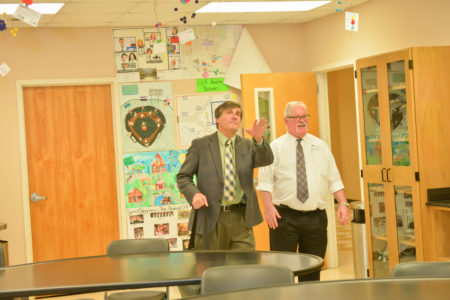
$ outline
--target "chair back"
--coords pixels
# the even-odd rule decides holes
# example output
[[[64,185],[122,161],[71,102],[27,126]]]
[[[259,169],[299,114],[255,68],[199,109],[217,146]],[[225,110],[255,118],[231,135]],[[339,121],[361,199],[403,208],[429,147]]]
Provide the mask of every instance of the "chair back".
[[[107,250],[107,255],[114,255],[137,254],[141,254],[159,252],[169,252],[169,244],[167,239],[161,238],[150,238],[148,239],[131,239],[117,240],[113,241],[108,245]]]
[[[411,262],[407,263],[401,263],[396,265],[392,270],[391,277],[421,277],[444,278],[450,278],[450,262]]]
[[[262,287],[273,285],[294,283],[294,279],[293,272],[287,267],[279,265],[234,265],[232,266],[224,266],[212,267],[208,269],[202,274],[201,283],[201,294],[207,294],[231,291],[243,289]]]

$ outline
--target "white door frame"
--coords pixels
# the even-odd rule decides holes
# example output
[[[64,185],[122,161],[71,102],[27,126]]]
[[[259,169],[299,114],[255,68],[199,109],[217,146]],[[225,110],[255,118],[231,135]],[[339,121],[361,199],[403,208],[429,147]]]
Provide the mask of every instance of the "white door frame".
[[[319,130],[321,140],[322,138],[331,148],[331,142],[328,93],[327,74],[328,72],[351,67],[355,70],[356,59],[350,59],[349,60],[341,61],[327,65],[315,67],[311,70],[316,73],[318,89]],[[336,228],[336,220],[334,210],[334,199],[330,193],[328,200],[327,212],[328,218],[328,240],[327,263],[328,268],[337,268],[339,265],[337,251]],[[362,169],[361,157],[360,136],[358,105],[357,81],[355,77],[354,79],[356,114],[357,126],[358,154],[359,168]],[[360,178],[360,187],[362,200],[364,201],[363,184],[362,178]]]
[[[121,133],[118,88],[118,84],[116,78],[86,78],[84,79],[24,80],[17,81],[16,85],[18,112],[20,152],[20,156],[22,185],[22,196],[24,224],[25,242],[26,262],[29,263],[33,262],[33,258],[31,221],[29,199],[29,189],[27,155],[25,121],[23,91],[24,87],[61,86],[88,85],[110,85],[111,89],[112,112],[115,155],[117,196],[118,202],[119,232],[121,238],[126,238],[127,234],[126,215],[124,194],[123,169]]]

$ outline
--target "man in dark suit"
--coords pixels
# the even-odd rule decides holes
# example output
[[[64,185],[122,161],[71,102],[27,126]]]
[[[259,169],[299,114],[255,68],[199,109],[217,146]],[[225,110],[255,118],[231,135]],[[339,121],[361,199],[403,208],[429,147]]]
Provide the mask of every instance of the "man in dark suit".
[[[255,244],[252,227],[263,221],[253,183],[253,172],[254,168],[270,165],[273,160],[273,154],[268,143],[262,138],[264,131],[270,126],[265,119],[255,120],[251,129],[246,129],[252,140],[243,138],[235,134],[240,126],[242,115],[241,107],[238,102],[226,101],[215,109],[215,118],[218,129],[216,133],[194,140],[186,155],[186,159],[177,175],[177,184],[180,190],[194,209],[198,209],[198,217],[195,240],[195,249],[206,248],[220,250],[255,250]],[[192,229],[194,213],[190,214],[189,229]],[[206,230],[204,226],[204,213],[207,214]],[[206,231],[207,240],[203,238]],[[194,174],[197,178],[194,184]],[[208,245],[203,245],[206,240]]]

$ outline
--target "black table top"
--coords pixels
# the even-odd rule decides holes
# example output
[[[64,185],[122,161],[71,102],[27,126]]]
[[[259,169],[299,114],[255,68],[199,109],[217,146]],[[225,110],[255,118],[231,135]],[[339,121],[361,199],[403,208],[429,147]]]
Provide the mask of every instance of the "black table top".
[[[203,272],[210,267],[226,265],[257,264],[273,264],[284,265],[290,268],[295,275],[306,274],[318,270],[325,262],[319,257],[311,255],[282,252],[258,252],[212,251],[190,251],[163,253],[154,253],[142,255],[108,256],[97,256],[60,260],[38,263],[18,265],[0,269],[0,297],[14,297],[49,294],[78,293],[94,292],[109,290],[178,285],[199,284]]]
[[[325,281],[319,282],[294,284],[263,288],[254,289],[192,297],[187,299],[192,300],[247,300],[251,299],[266,300],[306,299],[325,300],[368,300],[422,300],[426,299],[437,300],[448,300],[450,293],[450,278],[441,279],[421,278],[406,279],[391,278],[387,279],[348,280],[344,281]]]

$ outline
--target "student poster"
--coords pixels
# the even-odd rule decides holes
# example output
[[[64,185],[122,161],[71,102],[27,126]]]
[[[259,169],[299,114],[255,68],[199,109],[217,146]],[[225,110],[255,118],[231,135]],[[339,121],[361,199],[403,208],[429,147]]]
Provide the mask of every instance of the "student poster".
[[[120,104],[123,153],[134,152],[174,149],[175,145],[174,112],[172,101],[172,87],[170,82],[155,82],[151,83],[146,83],[122,84],[120,87]]]
[[[178,147],[187,147],[191,144],[192,140],[212,133],[216,131],[216,124],[214,114],[215,108],[225,101],[237,99],[235,94],[202,94],[200,95],[190,95],[178,96],[175,98],[177,111],[178,143]]]
[[[178,205],[171,205],[159,207],[149,207],[129,209],[127,211],[128,227],[128,236],[130,239],[155,238],[164,238],[168,239],[170,248],[172,250],[186,250],[188,245],[189,239],[188,221],[191,209],[189,204],[182,204]]]
[[[169,151],[146,152],[125,154],[123,158],[125,182],[126,208],[147,207],[153,207],[187,203],[183,195],[180,193],[176,184],[176,175],[184,161],[187,150],[167,150]]]
[[[189,239],[188,224],[188,220],[190,212],[190,206],[186,201],[183,195],[180,193],[176,184],[176,175],[184,161],[187,150],[167,150],[169,151],[146,152],[139,153],[125,154],[123,159],[125,187],[125,193],[128,221],[128,237],[138,239],[142,238],[161,237],[168,239],[172,250],[183,250],[184,241]]]

